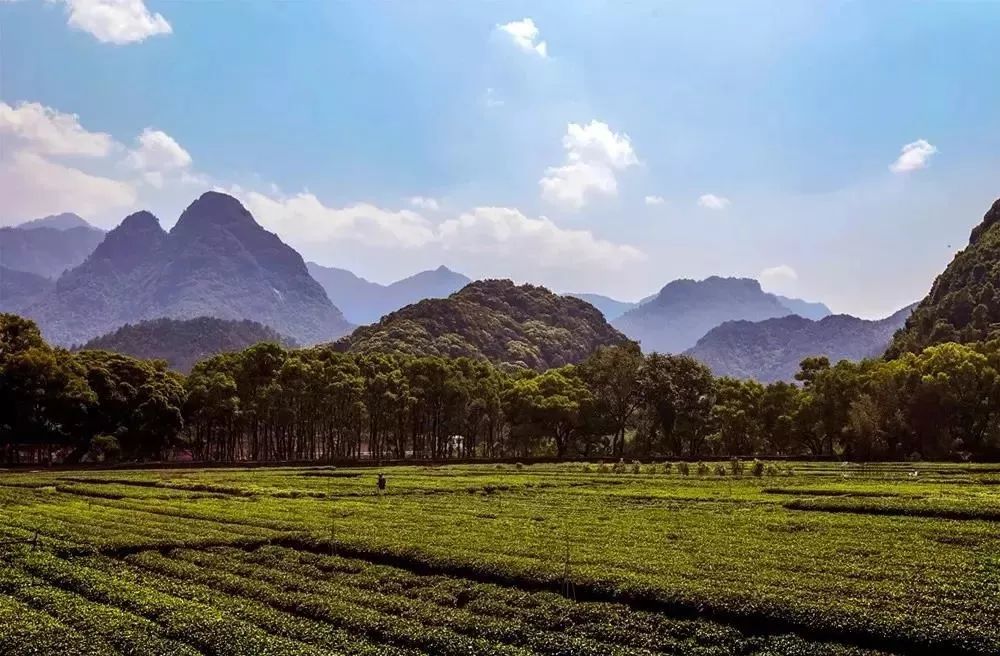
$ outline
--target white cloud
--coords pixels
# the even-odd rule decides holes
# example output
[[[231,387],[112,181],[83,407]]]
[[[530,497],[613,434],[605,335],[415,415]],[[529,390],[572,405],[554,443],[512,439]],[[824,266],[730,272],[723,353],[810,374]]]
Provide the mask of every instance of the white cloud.
[[[929,160],[931,156],[937,153],[938,149],[923,138],[905,145],[901,149],[901,153],[895,162],[888,167],[893,173],[904,173],[924,168],[928,165]]]
[[[86,216],[91,216],[112,210],[132,207],[136,200],[136,192],[133,186],[124,182],[90,174],[45,158],[37,154],[25,151],[20,151],[0,160],[0,215],[10,219],[22,219],[70,211]]]
[[[443,222],[439,227],[440,240],[445,249],[473,254],[484,254],[530,262],[540,265],[566,268],[595,266],[607,269],[620,269],[645,257],[642,252],[631,246],[613,243],[596,237],[588,230],[562,229],[546,217],[529,218],[516,209],[499,207],[480,207]]]
[[[698,205],[704,208],[714,210],[723,210],[730,206],[731,202],[728,198],[723,197],[713,194],[704,194],[698,198]]]
[[[758,279],[764,289],[770,291],[781,293],[790,293],[794,287],[794,283],[798,280],[798,274],[792,267],[786,264],[782,264],[776,266],[765,268],[758,275]]]
[[[656,195],[648,195],[644,197],[644,201],[647,206],[656,206],[665,204],[665,200],[662,196]]]
[[[440,208],[438,201],[432,197],[415,196],[408,199],[411,205],[420,209],[431,211],[438,211]]]
[[[566,164],[547,168],[544,176],[539,182],[543,198],[553,203],[572,209],[578,209],[585,205],[589,197],[595,194],[610,196],[617,195],[617,184],[616,171],[639,164],[628,135],[613,132],[606,123],[593,120],[588,124],[569,123],[563,141],[563,146],[566,151]]]
[[[501,25],[497,25],[496,29],[505,34],[520,48],[525,51],[534,53],[542,57],[547,57],[547,45],[545,41],[539,41],[540,31],[531,18],[525,18],[519,21],[514,21]]]
[[[69,14],[68,22],[70,26],[90,34],[103,43],[124,44],[140,42],[151,36],[172,33],[172,27],[160,13],[151,13],[142,0],[64,0]]]
[[[370,246],[400,248],[418,248],[436,239],[433,226],[425,217],[411,210],[390,211],[365,203],[358,203],[342,208],[327,207],[313,194],[304,192],[288,197],[276,197],[256,192],[234,188],[227,191],[239,198],[262,225],[293,241],[302,242],[319,242],[333,240],[353,240]]]
[[[158,172],[175,171],[189,167],[193,163],[190,154],[165,132],[147,127],[137,138],[137,147],[130,152],[128,158],[129,164],[137,169],[150,172]]]
[[[0,101],[0,136],[7,135],[11,140],[4,139],[4,143],[13,143],[14,147],[26,149],[38,154],[51,155],[70,155],[92,157],[102,157],[109,154],[116,144],[109,134],[88,131],[81,126],[78,115],[63,113],[35,102],[21,102],[16,107]]]
[[[305,192],[285,197],[235,187],[225,190],[239,198],[260,223],[290,243],[314,251],[320,245],[323,249],[344,250],[336,244],[347,243],[371,249],[374,257],[397,259],[407,253],[418,253],[429,258],[447,256],[475,267],[508,272],[504,275],[552,270],[575,271],[619,270],[646,258],[641,251],[633,247],[600,239],[587,230],[561,228],[546,217],[529,218],[516,209],[499,207],[479,207],[437,222],[416,211],[384,209],[368,203],[357,203],[341,208],[325,206],[315,195]]]

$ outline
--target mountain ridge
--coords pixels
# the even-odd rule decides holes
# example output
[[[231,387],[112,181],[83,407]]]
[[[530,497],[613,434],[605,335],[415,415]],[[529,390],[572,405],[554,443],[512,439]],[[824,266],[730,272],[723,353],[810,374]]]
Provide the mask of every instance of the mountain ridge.
[[[155,216],[146,211],[134,212],[110,232],[83,263],[57,279],[54,290],[25,309],[25,314],[37,321],[48,339],[60,344],[78,344],[127,324],[162,317],[185,319],[208,315],[221,319],[258,321],[305,344],[327,341],[345,333],[351,327],[317,282],[310,277],[301,256],[272,233],[263,229],[236,199],[217,192],[206,192],[187,207],[170,233],[163,230]]]

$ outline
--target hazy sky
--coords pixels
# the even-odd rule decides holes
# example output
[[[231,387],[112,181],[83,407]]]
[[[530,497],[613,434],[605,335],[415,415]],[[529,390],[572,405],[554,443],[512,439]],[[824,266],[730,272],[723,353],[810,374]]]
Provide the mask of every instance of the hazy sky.
[[[187,204],[207,188],[226,189],[241,198],[257,219],[311,259],[384,282],[442,263],[473,277],[493,276],[542,283],[561,291],[592,291],[632,300],[649,294],[673,278],[718,274],[760,277],[766,289],[825,302],[836,311],[880,317],[922,296],[1000,191],[1000,3],[832,2],[488,2],[376,0],[175,2],[131,0],[0,0],[0,225],[60,211],[74,211],[107,228],[137,208],[151,209],[168,228]]]

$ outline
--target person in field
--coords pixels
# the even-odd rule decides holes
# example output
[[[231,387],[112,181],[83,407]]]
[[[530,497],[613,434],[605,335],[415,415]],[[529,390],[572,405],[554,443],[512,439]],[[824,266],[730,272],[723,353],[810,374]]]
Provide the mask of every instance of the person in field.
[[[384,494],[386,487],[386,479],[383,473],[378,473],[377,484],[378,494]]]

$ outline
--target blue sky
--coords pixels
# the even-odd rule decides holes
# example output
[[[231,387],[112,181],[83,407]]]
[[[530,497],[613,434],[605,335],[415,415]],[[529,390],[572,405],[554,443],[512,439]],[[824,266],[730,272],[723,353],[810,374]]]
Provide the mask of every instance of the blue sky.
[[[169,227],[192,198],[212,187],[237,194],[260,221],[311,259],[384,282],[443,263],[474,277],[501,276],[545,284],[561,291],[594,291],[632,300],[676,278],[717,274],[758,276],[770,290],[827,302],[834,310],[876,318],[922,296],[1000,191],[1000,164],[999,3],[575,2],[162,2],[155,0],[0,0],[0,224],[58,211],[75,211],[108,228],[134,209],[149,208]]]

